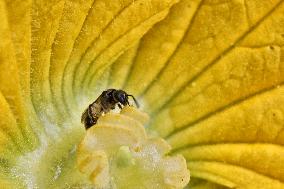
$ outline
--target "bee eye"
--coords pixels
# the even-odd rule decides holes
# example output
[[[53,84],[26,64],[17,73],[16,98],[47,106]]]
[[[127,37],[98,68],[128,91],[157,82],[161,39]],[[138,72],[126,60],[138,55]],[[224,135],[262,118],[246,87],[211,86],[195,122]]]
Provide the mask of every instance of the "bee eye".
[[[125,94],[121,93],[119,93],[118,96],[119,101],[122,102],[125,100]]]
[[[119,93],[118,91],[115,95],[115,98],[116,100],[124,105],[126,105],[126,100],[127,102],[126,97],[126,96],[124,92],[119,91]]]

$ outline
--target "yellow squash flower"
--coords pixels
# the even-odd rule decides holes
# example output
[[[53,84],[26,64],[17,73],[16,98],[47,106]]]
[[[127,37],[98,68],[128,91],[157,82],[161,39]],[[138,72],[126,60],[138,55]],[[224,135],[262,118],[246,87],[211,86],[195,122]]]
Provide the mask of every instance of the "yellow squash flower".
[[[77,152],[79,143],[83,140],[86,132],[80,121],[80,116],[89,103],[93,101],[107,88],[120,88],[135,96],[143,107],[139,108],[148,114],[150,119],[146,127],[147,134],[161,137],[169,143],[172,149],[168,154],[177,157],[184,157],[191,176],[190,183],[186,187],[192,189],[211,188],[284,189],[284,4],[284,0],[108,0],[0,0],[0,188],[93,188],[92,183],[86,175],[80,172],[77,162]],[[128,146],[121,145],[115,153],[119,162],[132,162],[133,157]],[[115,173],[122,174],[118,168]],[[102,166],[106,159],[102,158]]]

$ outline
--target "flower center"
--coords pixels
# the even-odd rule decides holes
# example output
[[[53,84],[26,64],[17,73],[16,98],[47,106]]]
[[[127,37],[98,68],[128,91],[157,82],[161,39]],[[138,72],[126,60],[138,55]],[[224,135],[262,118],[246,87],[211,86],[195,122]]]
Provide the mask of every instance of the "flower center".
[[[87,175],[92,183],[99,188],[145,188],[149,189],[184,188],[189,181],[189,172],[187,168],[185,159],[180,155],[171,157],[166,154],[171,150],[169,144],[163,138],[147,136],[144,126],[149,120],[148,115],[133,107],[127,106],[122,109],[120,113],[109,113],[100,117],[96,125],[87,130],[86,134],[78,148],[78,154],[77,163],[81,172]]]

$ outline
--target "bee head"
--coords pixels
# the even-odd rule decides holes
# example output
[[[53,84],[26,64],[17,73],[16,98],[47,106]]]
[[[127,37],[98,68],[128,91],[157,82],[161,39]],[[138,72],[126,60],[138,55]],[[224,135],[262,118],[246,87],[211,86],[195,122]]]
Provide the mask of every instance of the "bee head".
[[[113,92],[113,97],[115,101],[120,103],[125,106],[125,105],[129,105],[128,98],[128,96],[126,92],[122,90],[117,90]]]
[[[128,97],[130,97],[128,96],[132,97],[137,107],[139,108],[139,105],[137,101],[134,97],[133,95],[130,95],[125,92],[126,91],[121,90],[117,90],[113,92],[113,97],[115,101],[120,103],[125,106],[125,105],[129,105]]]

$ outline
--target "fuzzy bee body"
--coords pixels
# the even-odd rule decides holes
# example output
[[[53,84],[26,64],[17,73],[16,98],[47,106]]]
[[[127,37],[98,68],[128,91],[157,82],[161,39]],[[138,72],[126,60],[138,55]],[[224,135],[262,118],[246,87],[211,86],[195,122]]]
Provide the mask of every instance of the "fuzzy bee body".
[[[91,104],[88,107],[83,113],[81,117],[81,121],[84,125],[86,129],[90,128],[91,126],[95,125],[99,117],[104,113],[106,113],[113,109],[115,109],[115,106],[118,105],[120,109],[124,106],[129,105],[128,97],[131,96],[133,99],[137,107],[139,107],[139,105],[135,98],[131,95],[127,94],[125,91],[121,90],[112,89],[108,89],[108,90],[102,92],[102,94]]]

